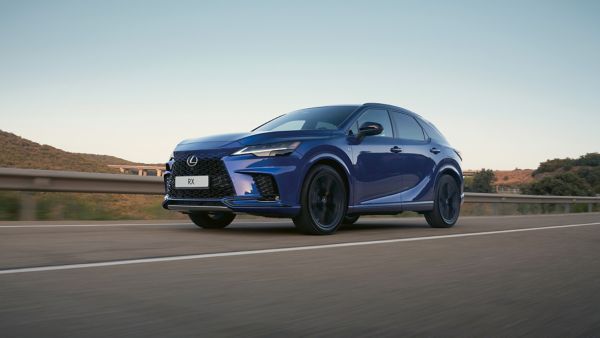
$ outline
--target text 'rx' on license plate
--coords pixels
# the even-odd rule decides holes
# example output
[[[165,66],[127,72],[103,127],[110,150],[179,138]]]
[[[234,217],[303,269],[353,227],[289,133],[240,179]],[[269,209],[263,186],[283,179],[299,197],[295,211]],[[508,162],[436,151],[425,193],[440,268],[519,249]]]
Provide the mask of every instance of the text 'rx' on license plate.
[[[179,176],[175,178],[175,187],[182,189],[200,189],[209,187],[209,176]]]

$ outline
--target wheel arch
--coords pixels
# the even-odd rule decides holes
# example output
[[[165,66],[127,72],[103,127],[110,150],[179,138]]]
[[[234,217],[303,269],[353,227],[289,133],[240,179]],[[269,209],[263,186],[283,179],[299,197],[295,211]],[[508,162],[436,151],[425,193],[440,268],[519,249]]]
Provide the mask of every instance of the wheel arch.
[[[351,174],[349,169],[345,162],[339,157],[333,154],[321,154],[312,158],[309,162],[304,173],[302,178],[302,182],[305,181],[310,171],[313,168],[318,165],[327,165],[333,168],[342,178],[344,182],[347,194],[347,199],[348,205],[351,205],[351,201],[353,200],[353,190],[350,181]]]
[[[464,185],[463,183],[462,172],[460,171],[454,166],[450,164],[444,164],[439,170],[436,179],[435,187],[437,187],[437,181],[444,175],[449,175],[455,180],[461,191],[461,195],[463,193]]]

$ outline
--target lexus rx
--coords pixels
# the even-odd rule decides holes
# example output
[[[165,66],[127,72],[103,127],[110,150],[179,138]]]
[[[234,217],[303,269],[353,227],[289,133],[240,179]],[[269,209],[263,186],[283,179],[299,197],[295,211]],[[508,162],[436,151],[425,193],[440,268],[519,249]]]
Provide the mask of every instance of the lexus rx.
[[[431,227],[451,227],[456,223],[464,195],[460,153],[452,147],[434,125],[418,115],[405,109],[385,104],[369,103],[361,105],[342,105],[302,109],[276,118],[247,133],[228,134],[185,140],[178,144],[166,166],[164,178],[166,193],[162,207],[188,214],[193,222],[202,228],[224,228],[232,222],[236,212],[275,217],[291,217],[296,227],[306,234],[333,234],[341,225],[355,223],[361,214],[396,214],[405,211],[415,211],[423,214]]]

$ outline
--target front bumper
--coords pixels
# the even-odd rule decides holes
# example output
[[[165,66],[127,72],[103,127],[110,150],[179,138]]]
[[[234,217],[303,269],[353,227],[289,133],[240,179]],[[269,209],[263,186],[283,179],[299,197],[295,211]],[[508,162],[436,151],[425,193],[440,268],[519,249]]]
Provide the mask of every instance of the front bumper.
[[[299,200],[300,184],[303,170],[301,160],[297,154],[274,157],[257,157],[253,155],[229,156],[216,157],[206,151],[187,151],[179,154],[175,152],[175,159],[168,163],[164,177],[166,194],[162,204],[165,209],[187,213],[199,211],[220,211],[246,213],[261,215],[287,217],[296,215],[300,211]],[[210,185],[219,188],[202,191],[183,191],[175,189],[172,178],[179,175],[213,175],[217,180],[210,179]],[[210,166],[190,169],[186,162],[187,157],[193,155],[198,156],[202,162],[205,158],[211,158]],[[221,162],[217,167],[214,162],[216,158]],[[221,170],[215,175],[216,169]],[[218,154],[223,154],[221,149]],[[220,196],[226,193],[228,196]]]

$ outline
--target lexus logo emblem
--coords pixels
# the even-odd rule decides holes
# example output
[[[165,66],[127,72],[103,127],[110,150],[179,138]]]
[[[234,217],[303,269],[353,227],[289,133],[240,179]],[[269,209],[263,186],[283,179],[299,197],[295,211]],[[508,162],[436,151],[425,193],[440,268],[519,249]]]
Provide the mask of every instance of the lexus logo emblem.
[[[197,156],[193,155],[192,155],[188,157],[186,163],[187,161],[188,166],[193,167],[197,165],[198,161],[198,160]]]

